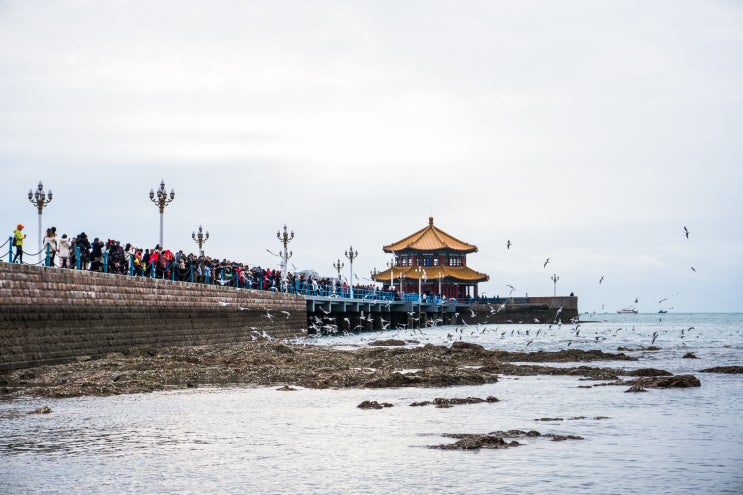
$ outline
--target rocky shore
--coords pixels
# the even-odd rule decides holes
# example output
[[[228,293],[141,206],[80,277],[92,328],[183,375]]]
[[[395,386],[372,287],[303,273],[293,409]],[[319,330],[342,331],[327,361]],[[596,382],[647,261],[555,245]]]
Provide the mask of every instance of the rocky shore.
[[[487,350],[476,344],[455,342],[450,346],[427,345],[419,347],[402,347],[398,345],[378,345],[343,350],[322,346],[284,343],[277,341],[257,341],[243,344],[155,349],[110,354],[100,359],[81,358],[71,363],[17,370],[0,374],[0,393],[4,398],[98,396],[147,392],[204,386],[281,386],[288,390],[295,386],[315,389],[332,388],[442,387],[460,385],[474,385],[496,382],[501,375],[569,375],[621,385],[661,386],[699,386],[698,380],[674,380],[667,371],[644,368],[627,371],[620,368],[591,367],[582,363],[595,361],[637,361],[624,353],[607,353],[599,351],[565,350],[553,352],[515,353]],[[581,363],[575,366],[549,366],[544,363]],[[622,376],[649,377],[635,381],[623,381]]]

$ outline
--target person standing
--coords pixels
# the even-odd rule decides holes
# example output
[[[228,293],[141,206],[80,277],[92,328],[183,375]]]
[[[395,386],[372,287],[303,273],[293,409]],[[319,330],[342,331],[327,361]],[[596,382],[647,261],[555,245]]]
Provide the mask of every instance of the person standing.
[[[46,230],[46,235],[43,239],[42,244],[44,248],[42,254],[46,257],[48,252],[49,261],[48,259],[48,266],[55,266],[55,258],[58,248],[56,236],[52,228]]]
[[[57,252],[59,259],[59,263],[61,268],[70,268],[69,259],[71,247],[70,241],[68,239],[67,234],[63,234],[58,244],[57,248]]]
[[[23,234],[22,231],[25,227],[19,223],[14,231],[13,243],[16,248],[16,252],[14,257],[11,262],[13,263],[18,262],[23,263],[23,242],[26,237],[26,234]]]

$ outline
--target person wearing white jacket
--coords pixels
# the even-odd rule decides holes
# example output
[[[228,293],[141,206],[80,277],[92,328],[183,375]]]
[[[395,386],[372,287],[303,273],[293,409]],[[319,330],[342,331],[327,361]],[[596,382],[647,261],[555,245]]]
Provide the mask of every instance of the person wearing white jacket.
[[[63,234],[61,239],[57,242],[57,253],[59,260],[59,266],[62,268],[70,268],[69,260],[70,250],[70,242],[68,238],[67,234]]]

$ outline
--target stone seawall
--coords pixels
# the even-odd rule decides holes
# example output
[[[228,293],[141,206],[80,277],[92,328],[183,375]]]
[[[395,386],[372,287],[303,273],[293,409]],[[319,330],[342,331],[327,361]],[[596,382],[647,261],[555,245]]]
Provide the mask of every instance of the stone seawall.
[[[491,304],[473,303],[471,310],[463,312],[459,317],[466,323],[479,323],[484,324],[493,323],[568,323],[579,317],[577,297],[543,297],[515,298],[502,307],[498,304]]]
[[[307,315],[305,299],[301,296],[135,277],[15,264],[0,262],[0,369],[20,368],[67,361],[84,356],[94,357],[113,352],[128,352],[133,349],[153,349],[170,346],[189,346],[226,343],[237,343],[267,336],[274,338],[287,338],[307,336]]]

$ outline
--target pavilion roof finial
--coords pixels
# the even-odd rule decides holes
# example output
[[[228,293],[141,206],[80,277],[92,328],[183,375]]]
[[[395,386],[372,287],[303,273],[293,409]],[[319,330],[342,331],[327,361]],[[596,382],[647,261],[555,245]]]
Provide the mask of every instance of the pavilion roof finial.
[[[433,226],[433,217],[431,216],[429,216],[429,226]]]

